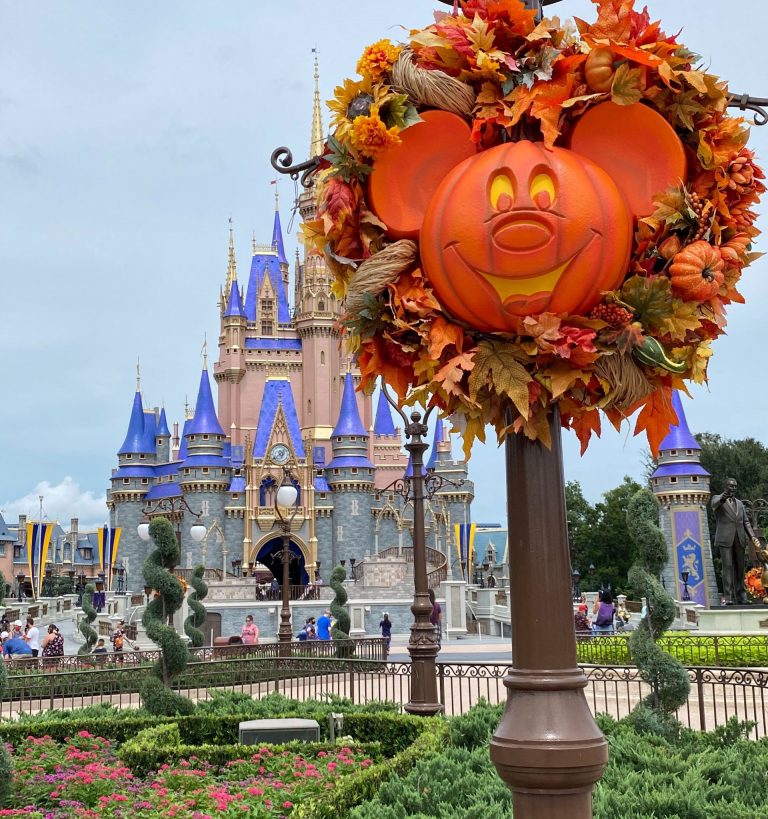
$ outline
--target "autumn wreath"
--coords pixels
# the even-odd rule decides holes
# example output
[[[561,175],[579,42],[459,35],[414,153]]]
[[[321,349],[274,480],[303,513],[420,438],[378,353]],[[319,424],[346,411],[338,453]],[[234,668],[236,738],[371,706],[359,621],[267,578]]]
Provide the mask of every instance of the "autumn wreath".
[[[357,66],[360,79],[346,79],[329,103],[334,116],[317,181],[317,217],[302,226],[309,252],[323,254],[334,277],[334,294],[345,303],[343,323],[368,391],[381,374],[402,399],[435,403],[464,435],[466,455],[491,422],[500,438],[510,431],[506,410],[513,406],[512,431],[549,442],[548,410],[557,401],[563,426],[576,430],[584,452],[592,435],[601,433],[600,409],[615,427],[639,409],[635,433],[645,432],[654,451],[676,418],[670,398],[687,380],[702,383],[706,378],[711,342],[725,331],[727,304],[744,300],[736,289],[743,270],[756,257],[754,208],[764,190],[743,120],[726,115],[729,93],[725,83],[705,71],[700,58],[634,8],[633,0],[596,0],[596,22],[538,22],[520,0],[464,0],[454,12],[435,14],[435,24],[412,32],[408,42],[400,46],[384,40],[366,48]],[[541,252],[556,216],[563,217],[556,243],[564,255],[523,282],[505,277],[503,253],[519,258]],[[461,244],[473,218],[479,225],[501,220],[491,240],[468,239],[469,252]],[[597,239],[578,245],[579,229]]]

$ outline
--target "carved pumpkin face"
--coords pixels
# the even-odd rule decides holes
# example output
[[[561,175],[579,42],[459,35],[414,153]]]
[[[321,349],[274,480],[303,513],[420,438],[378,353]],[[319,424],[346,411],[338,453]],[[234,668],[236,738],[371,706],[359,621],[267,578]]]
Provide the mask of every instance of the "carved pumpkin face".
[[[542,144],[523,141],[499,146],[462,162],[446,177],[431,199],[420,235],[422,265],[441,302],[453,314],[482,330],[514,331],[518,317],[546,312],[577,314],[585,312],[599,302],[601,291],[613,289],[621,282],[626,271],[632,242],[632,217],[624,199],[609,176],[590,161],[566,149],[547,150]]]
[[[418,238],[423,268],[445,310],[478,330],[516,332],[520,317],[548,312],[577,315],[586,313],[600,301],[602,291],[616,289],[626,274],[632,246],[634,217],[652,213],[654,195],[686,177],[685,151],[673,128],[658,113],[646,105],[618,106],[611,102],[595,106],[582,117],[571,135],[571,150],[523,141],[498,146],[477,154],[466,121],[445,111],[425,111],[422,122],[403,131],[401,143],[378,158],[369,180],[369,202],[392,238]]]

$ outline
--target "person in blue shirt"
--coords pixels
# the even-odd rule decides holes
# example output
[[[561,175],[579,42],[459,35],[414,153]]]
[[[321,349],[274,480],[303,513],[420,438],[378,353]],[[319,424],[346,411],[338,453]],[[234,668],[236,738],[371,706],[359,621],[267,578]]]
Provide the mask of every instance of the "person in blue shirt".
[[[3,642],[3,655],[9,657],[19,655],[32,655],[32,649],[19,633],[14,632],[13,636]]]
[[[331,638],[330,630],[331,626],[330,610],[325,610],[322,616],[317,619],[317,635],[319,640],[330,640]]]

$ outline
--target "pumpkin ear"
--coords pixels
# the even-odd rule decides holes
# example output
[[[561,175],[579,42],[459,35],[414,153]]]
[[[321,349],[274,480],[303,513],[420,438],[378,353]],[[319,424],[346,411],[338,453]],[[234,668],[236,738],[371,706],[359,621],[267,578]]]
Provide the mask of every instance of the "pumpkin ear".
[[[638,217],[649,216],[654,210],[653,197],[681,181],[686,182],[687,160],[683,144],[670,124],[658,113],[648,106],[638,103],[628,106],[619,106],[611,101],[594,106],[580,119],[571,136],[571,149],[594,162],[609,174],[625,197],[633,214]]]
[[[429,110],[421,114],[422,121],[402,131],[400,144],[389,149],[377,159],[369,179],[369,203],[373,211],[388,227],[387,234],[394,238],[418,238],[427,207],[438,186],[453,168],[476,153],[469,125],[458,115],[439,110]]]

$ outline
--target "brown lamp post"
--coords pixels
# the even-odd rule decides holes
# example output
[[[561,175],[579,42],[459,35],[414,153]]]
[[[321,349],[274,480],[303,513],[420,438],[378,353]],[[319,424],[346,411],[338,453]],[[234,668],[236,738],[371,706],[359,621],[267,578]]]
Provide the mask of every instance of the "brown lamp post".
[[[290,608],[290,562],[293,556],[290,547],[290,535],[292,523],[298,512],[298,491],[292,482],[289,471],[284,470],[283,480],[276,494],[275,501],[275,511],[282,533],[282,546],[280,554],[282,565],[282,577],[281,592],[282,599],[278,632],[279,656],[288,658],[291,654],[292,630]]]

